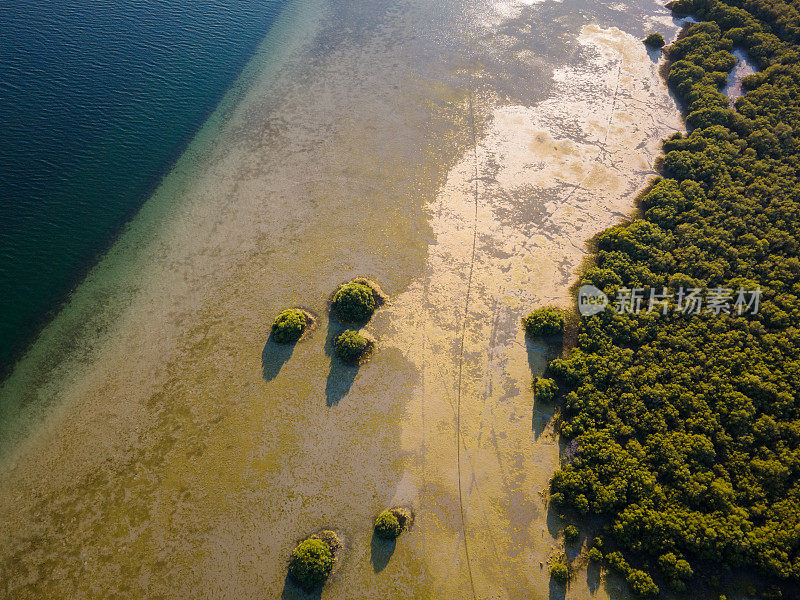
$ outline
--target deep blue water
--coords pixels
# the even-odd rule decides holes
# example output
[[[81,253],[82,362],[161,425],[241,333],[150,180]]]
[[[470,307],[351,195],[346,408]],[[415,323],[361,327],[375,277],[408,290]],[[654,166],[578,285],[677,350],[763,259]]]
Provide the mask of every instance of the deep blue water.
[[[0,372],[6,370],[136,211],[224,95],[273,24],[285,0],[6,0],[0,2]]]

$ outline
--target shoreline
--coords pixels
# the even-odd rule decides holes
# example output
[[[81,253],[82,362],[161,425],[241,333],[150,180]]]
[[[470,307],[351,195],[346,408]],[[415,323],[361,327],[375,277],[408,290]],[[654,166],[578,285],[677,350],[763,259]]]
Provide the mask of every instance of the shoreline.
[[[24,560],[47,558],[82,580],[79,596],[117,593],[122,583],[107,575],[107,564],[146,580],[148,593],[199,598],[211,586],[243,596],[280,592],[286,573],[282,560],[299,534],[336,522],[352,545],[328,593],[360,598],[365,585],[384,597],[464,590],[467,578],[459,557],[459,576],[442,581],[466,538],[475,560],[491,565],[498,550],[516,569],[475,575],[475,588],[531,592],[547,589],[547,573],[534,567],[553,548],[553,524],[540,491],[558,464],[559,448],[552,429],[552,408],[530,406],[530,369],[542,369],[554,349],[524,343],[518,317],[538,302],[565,301],[588,234],[623,215],[652,167],[636,145],[670,125],[670,117],[630,118],[653,109],[653,94],[669,111],[670,99],[638,39],[617,29],[585,26],[575,66],[555,69],[550,96],[530,106],[503,104],[485,87],[475,89],[477,145],[471,148],[464,61],[447,55],[454,70],[446,75],[401,71],[402,90],[394,92],[392,65],[405,59],[400,49],[386,45],[394,32],[381,17],[384,30],[365,47],[334,46],[339,56],[310,59],[313,100],[294,100],[268,114],[265,88],[246,94],[205,152],[187,153],[198,168],[166,183],[187,205],[147,209],[158,230],[147,232],[147,253],[133,240],[123,241],[107,260],[142,253],[155,277],[118,277],[130,296],[103,342],[86,349],[87,369],[61,381],[56,370],[49,384],[29,392],[68,400],[23,451],[19,469],[3,466],[0,510],[11,526],[4,547]],[[338,283],[361,273],[375,278],[392,298],[370,325],[382,350],[358,371],[339,367],[326,352],[327,298]],[[381,508],[414,500],[417,523],[387,564],[378,569],[363,520]],[[285,358],[265,356],[269,327],[277,306],[304,306],[320,315],[317,331]],[[294,144],[286,156],[273,149],[281,140],[272,118],[288,130]],[[356,69],[367,57],[379,72],[367,79]],[[473,238],[477,240],[472,282],[465,281]],[[452,410],[456,392],[462,396],[461,422],[455,427]],[[408,149],[397,144],[397,128],[407,121]],[[369,98],[379,106],[374,113],[355,113]],[[454,498],[461,482],[465,528]],[[83,549],[80,557],[59,553],[64,544]],[[292,169],[291,160],[307,154],[316,160]],[[347,83],[330,89],[336,74]],[[325,130],[322,144],[310,131]],[[163,563],[163,553],[182,558]]]
[[[313,24],[312,11],[298,12],[303,6],[313,6],[311,0],[283,10],[269,33],[206,121],[202,124],[181,155],[133,216],[119,231],[116,239],[76,285],[62,304],[0,381],[0,431],[5,442],[0,448],[0,464],[7,460],[8,445],[15,446],[13,439],[22,440],[29,431],[26,422],[35,422],[43,418],[43,413],[26,417],[23,413],[29,410],[47,412],[49,407],[34,406],[37,401],[23,390],[37,387],[49,379],[60,378],[52,373],[58,366],[63,369],[64,354],[70,356],[70,361],[77,363],[86,358],[72,342],[80,338],[80,333],[94,327],[99,332],[115,318],[101,302],[107,302],[109,292],[115,298],[118,310],[123,310],[125,303],[125,277],[140,267],[134,266],[140,258],[139,240],[146,242],[153,239],[164,226],[169,214],[182,207],[174,206],[174,200],[196,174],[196,170],[211,153],[221,130],[229,120],[249,87],[275,76],[297,50],[298,39],[286,37],[302,30],[289,24],[298,20]],[[11,431],[21,425],[24,431]],[[285,57],[276,61],[276,55]],[[264,71],[264,64],[271,65]]]

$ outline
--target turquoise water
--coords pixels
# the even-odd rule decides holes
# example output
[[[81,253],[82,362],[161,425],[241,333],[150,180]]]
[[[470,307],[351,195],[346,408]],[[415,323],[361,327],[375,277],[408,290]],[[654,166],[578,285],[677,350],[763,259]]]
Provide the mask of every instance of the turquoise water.
[[[0,372],[6,370],[143,202],[226,92],[289,0],[43,0],[13,0],[0,3]]]

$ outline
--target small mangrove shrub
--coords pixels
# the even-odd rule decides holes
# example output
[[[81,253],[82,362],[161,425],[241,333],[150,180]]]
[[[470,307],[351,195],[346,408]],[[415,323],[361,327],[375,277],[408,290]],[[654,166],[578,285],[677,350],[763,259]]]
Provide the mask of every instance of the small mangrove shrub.
[[[523,325],[527,336],[533,338],[543,336],[557,335],[563,333],[565,321],[564,313],[556,307],[545,307],[534,311],[523,320]]]
[[[376,535],[381,538],[387,540],[394,540],[410,527],[411,522],[413,518],[410,510],[404,507],[395,507],[383,511],[379,514],[376,520],[374,530]]]
[[[665,41],[661,33],[651,33],[645,38],[644,42],[648,47],[655,48],[661,48],[665,45]]]
[[[281,344],[286,344],[293,343],[299,340],[303,333],[307,325],[307,316],[303,311],[296,309],[288,309],[281,312],[272,324],[272,332],[274,341]]]
[[[372,317],[376,307],[376,303],[373,289],[364,283],[350,282],[340,287],[334,295],[332,302],[332,310],[337,319],[343,323],[364,323]]]
[[[558,387],[556,383],[553,379],[545,378],[534,378],[533,385],[534,399],[543,402],[552,402],[558,391]]]
[[[565,540],[569,542],[573,542],[577,540],[579,536],[579,531],[575,525],[568,525],[564,530],[564,534]]]
[[[335,339],[334,344],[334,350],[338,358],[344,362],[349,364],[358,363],[369,351],[373,344],[371,339],[353,330],[346,330]]]
[[[388,540],[395,540],[402,532],[401,527],[397,518],[391,511],[387,510],[381,513],[376,520],[375,527],[375,532],[380,538]]]
[[[333,568],[335,560],[331,547],[322,539],[313,536],[298,545],[293,552],[289,570],[290,577],[306,591],[311,591],[325,583]]]
[[[654,582],[649,574],[644,571],[636,569],[632,569],[628,574],[626,580],[635,596],[643,598],[656,598],[659,594],[659,588]]]
[[[552,578],[557,581],[561,583],[565,583],[569,580],[570,574],[568,565],[563,562],[564,561],[559,560],[551,564],[550,569],[550,573]]]

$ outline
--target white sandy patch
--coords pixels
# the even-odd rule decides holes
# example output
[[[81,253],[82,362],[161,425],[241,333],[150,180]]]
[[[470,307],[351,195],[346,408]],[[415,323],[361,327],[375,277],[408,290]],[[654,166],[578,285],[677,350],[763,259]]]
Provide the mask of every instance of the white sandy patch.
[[[531,6],[549,1],[562,3],[562,0],[502,0],[493,4],[493,15],[490,19],[491,24],[494,25],[504,20],[516,18],[521,14],[525,7]]]

